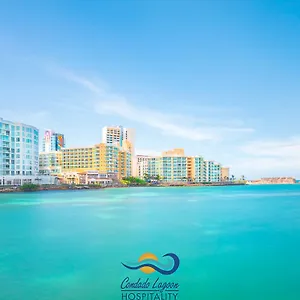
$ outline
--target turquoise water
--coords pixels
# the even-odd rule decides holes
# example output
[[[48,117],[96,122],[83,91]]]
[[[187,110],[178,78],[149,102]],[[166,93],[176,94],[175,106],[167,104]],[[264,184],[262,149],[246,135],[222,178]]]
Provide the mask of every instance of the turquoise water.
[[[178,282],[180,286],[178,299],[194,300],[217,300],[221,299],[240,300],[287,300],[300,299],[300,185],[279,186],[194,187],[188,188],[136,188],[89,191],[65,191],[11,194],[0,194],[0,300],[44,300],[49,299],[86,300],[110,300],[121,299],[120,283],[127,275],[132,280],[149,278],[152,280],[158,277],[165,281]],[[179,269],[172,276],[159,276],[155,273],[147,275],[139,271],[132,271],[122,267],[121,262],[135,262],[144,252],[152,252],[161,260],[162,255],[171,252],[176,253],[180,259]]]

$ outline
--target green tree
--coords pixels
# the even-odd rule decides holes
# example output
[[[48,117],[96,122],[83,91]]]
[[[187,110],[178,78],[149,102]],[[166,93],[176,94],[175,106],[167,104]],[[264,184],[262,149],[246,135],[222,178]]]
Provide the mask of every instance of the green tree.
[[[31,183],[24,183],[20,188],[21,191],[27,191],[25,192],[34,191],[38,190],[38,188],[39,186],[35,184]]]

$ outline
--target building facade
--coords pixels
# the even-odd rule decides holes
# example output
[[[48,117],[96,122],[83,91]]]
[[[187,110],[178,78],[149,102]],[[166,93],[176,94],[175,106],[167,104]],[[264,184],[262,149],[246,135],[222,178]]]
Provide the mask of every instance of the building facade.
[[[81,174],[92,171],[97,172],[100,174],[109,174],[112,178],[116,178],[120,179],[124,177],[128,177],[131,176],[131,153],[125,149],[116,145],[108,144],[101,143],[90,147],[68,148],[62,149],[62,160],[61,165],[62,173],[81,173]]]
[[[53,151],[51,152],[40,152],[39,157],[39,174],[42,175],[47,175],[56,176],[62,173],[62,152],[60,151]]]
[[[223,181],[227,181],[231,178],[228,176],[230,176],[229,172],[229,168],[227,167],[222,167],[221,170],[221,180]]]
[[[63,134],[57,133],[51,130],[46,130],[44,134],[43,141],[43,152],[47,152],[46,153],[55,151],[59,151],[63,148],[65,147],[65,138]]]
[[[163,152],[161,156],[152,157],[137,155],[137,165],[138,175],[140,178],[144,178],[146,173],[148,178],[153,179],[159,178],[164,181],[169,182],[217,182],[221,181],[221,164],[211,161],[207,161],[201,156],[184,156],[184,149],[175,149]]]
[[[136,166],[135,145],[135,129],[131,128],[124,128],[123,126],[119,125],[117,126],[107,126],[103,127],[102,132],[102,143],[109,145],[120,146],[118,147],[127,148],[129,152],[130,150],[131,156],[132,165],[131,168],[131,174],[134,176],[138,175],[137,174]],[[130,149],[128,149],[128,145],[130,145]]]
[[[142,155],[137,155],[136,158],[136,162],[137,166],[136,168],[137,172],[136,176],[143,179],[148,173],[148,163],[150,156]]]
[[[28,182],[34,182],[39,170],[39,132],[36,127],[20,123],[5,120],[0,117],[0,185],[19,185]]]

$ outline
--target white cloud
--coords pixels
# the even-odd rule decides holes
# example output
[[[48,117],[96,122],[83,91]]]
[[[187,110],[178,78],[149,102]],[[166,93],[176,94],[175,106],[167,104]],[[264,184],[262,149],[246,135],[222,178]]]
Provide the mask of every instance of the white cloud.
[[[236,171],[243,173],[249,173],[259,177],[266,176],[300,176],[300,137],[289,137],[289,138],[278,140],[253,141],[241,147],[241,156],[233,162]]]
[[[257,141],[249,143],[241,148],[244,152],[250,155],[257,156],[268,156],[282,158],[290,157],[291,158],[300,158],[300,137],[291,137],[284,140],[262,141]]]
[[[68,80],[80,85],[96,95],[98,100],[95,105],[95,111],[100,114],[115,115],[139,123],[147,125],[153,128],[159,129],[163,135],[174,136],[195,141],[212,140],[219,140],[223,138],[225,134],[232,135],[232,133],[246,133],[253,132],[253,129],[239,126],[229,126],[226,123],[222,126],[216,126],[214,120],[211,120],[210,125],[207,116],[205,119],[205,125],[199,126],[195,120],[201,122],[201,115],[198,119],[190,115],[184,115],[172,114],[154,110],[144,106],[138,106],[134,105],[125,97],[111,92],[104,88],[99,86],[90,80],[86,78],[77,75],[65,69],[57,68],[57,70],[61,76]]]

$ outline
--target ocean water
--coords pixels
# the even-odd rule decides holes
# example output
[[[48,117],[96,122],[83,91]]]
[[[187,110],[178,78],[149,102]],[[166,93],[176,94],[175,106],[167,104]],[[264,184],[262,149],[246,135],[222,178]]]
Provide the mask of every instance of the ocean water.
[[[0,299],[11,300],[115,300],[119,299],[140,300],[136,297],[122,295],[120,285],[122,280],[128,276],[132,281],[148,279],[152,281],[158,278],[166,282],[176,282],[180,285],[177,299],[194,300],[220,300],[224,299],[237,300],[300,300],[300,185],[265,186],[144,188],[110,189],[90,191],[61,191],[29,193],[0,194]],[[164,263],[163,255],[172,252],[180,258],[180,266],[174,274],[166,276],[155,273],[146,275],[139,270],[134,271],[126,269],[120,262],[136,262],[141,255],[147,252],[153,253]],[[139,298],[143,300],[172,300],[176,298],[161,294],[159,298]]]

